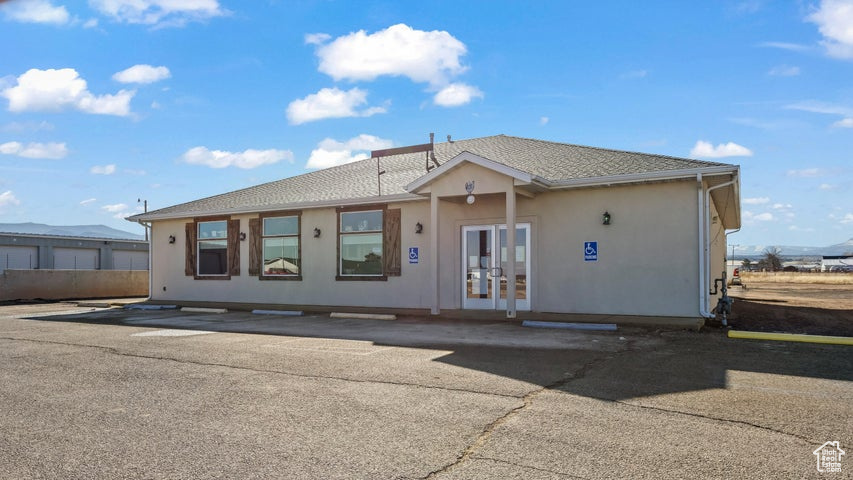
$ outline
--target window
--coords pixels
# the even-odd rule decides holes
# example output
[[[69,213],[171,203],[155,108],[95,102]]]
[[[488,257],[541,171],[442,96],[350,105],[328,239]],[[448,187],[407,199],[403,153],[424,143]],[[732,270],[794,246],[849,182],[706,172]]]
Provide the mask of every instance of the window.
[[[368,211],[353,211],[340,213],[339,234],[339,275],[343,277],[371,276],[378,277],[383,276],[383,210],[372,210]]]
[[[226,220],[216,221],[198,222],[198,237],[197,244],[198,260],[197,271],[199,276],[214,275],[228,275],[228,223]]]
[[[299,243],[300,223],[300,216],[284,216],[282,217],[271,217],[263,218],[263,265],[262,276],[300,276],[300,247]]]

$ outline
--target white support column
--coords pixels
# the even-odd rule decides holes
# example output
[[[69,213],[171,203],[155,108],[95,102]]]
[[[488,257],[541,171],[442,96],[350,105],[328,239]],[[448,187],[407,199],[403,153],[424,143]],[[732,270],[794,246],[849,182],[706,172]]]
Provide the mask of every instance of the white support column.
[[[432,297],[431,314],[436,315],[440,314],[440,299],[439,290],[440,286],[439,271],[439,198],[433,193],[430,198],[430,252],[429,256],[430,260],[430,272],[432,288]]]
[[[516,209],[516,200],[513,185],[506,193],[506,218],[507,234],[506,251],[507,259],[505,272],[503,272],[507,279],[507,296],[506,300],[507,312],[506,311],[507,318],[516,318]],[[500,255],[501,251],[496,254]],[[496,294],[500,295],[500,291]],[[500,261],[500,256],[497,260]]]

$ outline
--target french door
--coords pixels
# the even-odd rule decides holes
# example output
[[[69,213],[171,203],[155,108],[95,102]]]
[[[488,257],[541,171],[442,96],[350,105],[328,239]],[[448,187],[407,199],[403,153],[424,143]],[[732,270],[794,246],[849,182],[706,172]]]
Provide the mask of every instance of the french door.
[[[462,243],[463,309],[488,309],[497,310],[506,309],[507,285],[506,272],[508,255],[507,248],[507,225],[462,226]],[[516,269],[516,287],[515,294],[517,310],[530,310],[530,223],[518,223],[516,227],[516,247],[514,252]]]

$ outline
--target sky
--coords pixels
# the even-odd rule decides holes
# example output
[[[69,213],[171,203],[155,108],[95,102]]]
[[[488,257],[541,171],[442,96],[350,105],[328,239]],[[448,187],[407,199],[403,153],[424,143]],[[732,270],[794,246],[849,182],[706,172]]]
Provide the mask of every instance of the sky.
[[[0,146],[0,223],[103,224],[141,235],[142,227],[123,219],[128,215],[173,205],[368,157],[370,150],[425,143],[433,131],[439,141],[501,134],[741,165],[742,229],[728,238],[731,244],[826,246],[853,239],[853,0],[681,2],[479,1],[390,1],[80,0],[0,0]]]

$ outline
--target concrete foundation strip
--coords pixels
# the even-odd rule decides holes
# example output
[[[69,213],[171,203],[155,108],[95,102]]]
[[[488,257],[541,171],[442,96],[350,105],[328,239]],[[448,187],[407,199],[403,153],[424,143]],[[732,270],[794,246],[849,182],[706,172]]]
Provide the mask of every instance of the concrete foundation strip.
[[[332,312],[330,314],[330,318],[342,318],[357,319],[380,320],[396,320],[396,315],[390,314],[374,314],[352,313]]]
[[[827,344],[844,345],[853,346],[853,337],[828,336],[816,335],[794,334],[763,332],[744,331],[728,330],[728,338],[745,339],[782,341]]]

